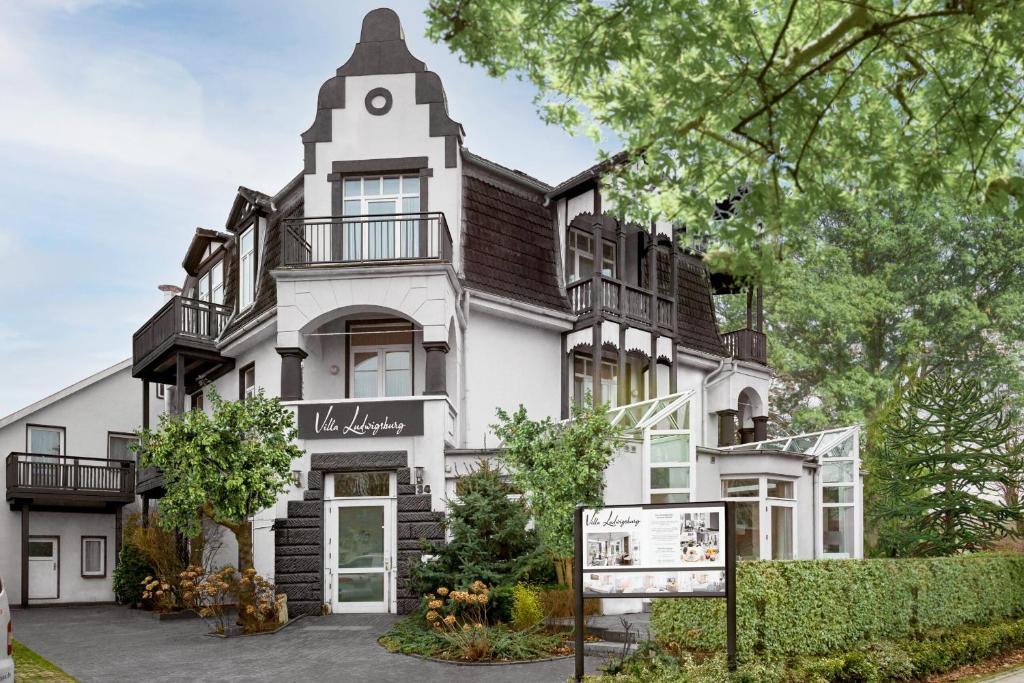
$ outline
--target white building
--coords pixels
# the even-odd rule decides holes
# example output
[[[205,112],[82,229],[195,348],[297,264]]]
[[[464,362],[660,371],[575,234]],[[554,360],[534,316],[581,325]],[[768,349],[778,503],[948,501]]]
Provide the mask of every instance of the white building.
[[[35,605],[114,601],[111,574],[119,549],[125,507],[135,503],[135,454],[129,449],[143,420],[139,383],[131,375],[131,360],[126,360],[0,419],[0,452],[7,458],[0,479],[0,487],[5,491],[7,505],[0,509],[0,573],[4,578],[12,604]]]
[[[261,388],[296,410],[303,459],[294,463],[296,485],[254,520],[257,570],[275,579],[294,611],[410,611],[418,601],[407,585],[407,564],[420,556],[420,538],[441,539],[446,495],[458,474],[499,445],[490,428],[497,409],[525,404],[532,416],[568,417],[570,403],[588,393],[620,407],[633,436],[608,473],[608,502],[665,502],[746,497],[745,554],[752,557],[860,556],[860,491],[855,430],[849,433],[852,454],[838,468],[820,458],[835,436],[794,444],[767,442],[769,372],[758,295],[751,300],[747,328],[721,335],[713,311],[713,293],[731,291],[728,281],[710,278],[698,253],[680,249],[670,226],[642,227],[619,222],[602,203],[599,165],[556,187],[472,154],[464,145],[463,126],[451,119],[441,80],[408,52],[396,13],[382,8],[367,14],[355,52],[320,89],[313,125],[303,135],[304,165],[292,181],[272,195],[239,187],[223,231],[199,229],[185,252],[183,294],[166,303],[135,335],[132,374],[150,385],[166,385],[172,411],[200,408],[210,387],[233,400]],[[139,491],[147,500],[160,498],[160,473],[140,473]]]

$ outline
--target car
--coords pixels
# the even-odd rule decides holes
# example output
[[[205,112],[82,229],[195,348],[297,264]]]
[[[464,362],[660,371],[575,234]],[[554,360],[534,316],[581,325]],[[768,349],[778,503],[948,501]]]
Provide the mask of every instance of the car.
[[[13,658],[13,626],[8,597],[2,575],[0,578],[0,683],[14,683],[15,666]]]

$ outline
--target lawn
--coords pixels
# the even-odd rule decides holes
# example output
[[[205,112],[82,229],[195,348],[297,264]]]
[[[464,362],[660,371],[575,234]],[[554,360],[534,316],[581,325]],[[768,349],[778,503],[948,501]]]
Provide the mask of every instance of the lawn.
[[[21,643],[15,640],[13,654],[16,670],[16,680],[20,683],[76,683],[76,680],[56,666]]]

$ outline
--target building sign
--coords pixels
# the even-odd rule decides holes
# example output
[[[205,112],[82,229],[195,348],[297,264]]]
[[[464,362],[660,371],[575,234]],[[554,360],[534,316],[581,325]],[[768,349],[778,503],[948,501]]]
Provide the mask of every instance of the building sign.
[[[373,438],[423,435],[424,425],[423,401],[400,400],[396,401],[355,401],[298,405],[298,436],[302,439],[351,438]]]
[[[736,668],[735,519],[735,502],[720,502],[605,506],[600,508],[576,508],[574,522],[574,565],[575,681],[582,681],[584,673],[584,598],[724,598],[726,602],[727,665],[731,671]]]
[[[725,505],[704,505],[697,507],[658,506],[654,507],[611,507],[583,510],[583,544],[584,548],[583,587],[589,597],[609,597],[619,594],[642,595],[693,594],[725,596],[725,564],[724,541]]]

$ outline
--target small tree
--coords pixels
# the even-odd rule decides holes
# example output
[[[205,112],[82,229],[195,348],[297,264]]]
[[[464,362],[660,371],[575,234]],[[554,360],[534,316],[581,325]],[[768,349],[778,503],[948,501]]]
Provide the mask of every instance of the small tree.
[[[600,506],[603,502],[604,484],[604,471],[611,461],[620,431],[608,421],[606,405],[592,406],[588,400],[582,407],[574,406],[571,420],[565,423],[553,423],[549,417],[539,421],[530,419],[522,405],[511,415],[501,409],[497,410],[498,423],[491,426],[503,443],[503,459],[508,466],[513,483],[527,494],[541,543],[550,553],[554,561],[558,582],[572,586],[573,516],[576,505]]]
[[[481,461],[475,471],[459,479],[457,483],[457,498],[450,501],[445,523],[450,539],[447,544],[425,543],[423,551],[434,556],[434,560],[414,565],[413,574],[416,590],[421,593],[431,593],[441,586],[457,589],[468,589],[474,581],[481,581],[490,586],[511,586],[521,580],[544,559],[534,532],[527,529],[530,516],[525,500],[510,497],[515,489],[503,479],[499,470],[486,461]]]
[[[196,409],[179,416],[161,415],[158,431],[142,430],[139,448],[142,466],[156,466],[162,470],[166,492],[160,503],[159,523],[193,538],[201,532],[202,515],[230,529],[237,538],[239,570],[253,567],[252,533],[249,518],[258,511],[274,505],[278,495],[286,490],[290,477],[292,460],[301,456],[303,452],[292,443],[295,437],[293,414],[276,399],[265,397],[262,391],[243,401],[225,401],[213,390],[207,395],[212,405],[212,415]]]
[[[879,545],[890,555],[936,556],[989,548],[999,539],[1016,533],[1016,524],[1024,518],[1024,513],[1018,501],[1004,500],[1000,494],[1016,480],[1022,463],[1022,447],[1004,404],[990,396],[977,380],[948,373],[932,373],[911,386],[879,427],[880,446],[874,464],[878,499],[871,515],[878,526]]]

